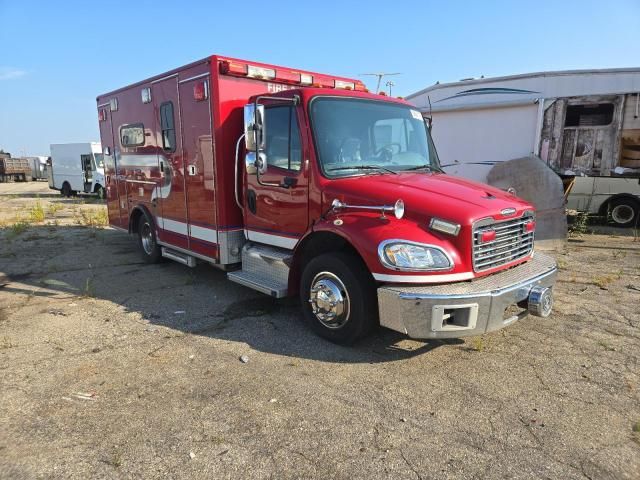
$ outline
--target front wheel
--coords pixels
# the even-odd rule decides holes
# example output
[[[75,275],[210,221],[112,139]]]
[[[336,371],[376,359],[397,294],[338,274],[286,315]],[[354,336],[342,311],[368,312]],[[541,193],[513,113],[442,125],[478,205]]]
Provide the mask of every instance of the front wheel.
[[[158,263],[161,259],[161,248],[157,242],[154,225],[151,219],[146,214],[142,214],[139,220],[138,227],[138,245],[144,260],[148,263]]]
[[[639,202],[631,198],[624,197],[612,200],[609,206],[610,218],[616,226],[623,227],[630,227],[636,225],[640,225],[638,221],[638,215],[640,215],[640,206]]]
[[[378,325],[377,301],[374,280],[362,261],[354,255],[339,252],[320,255],[309,262],[304,269],[301,280],[300,295],[305,320],[315,333],[332,342],[340,344],[350,344],[366,335]]]
[[[100,200],[104,200],[105,196],[105,190],[101,185],[97,185],[95,189],[95,192]]]

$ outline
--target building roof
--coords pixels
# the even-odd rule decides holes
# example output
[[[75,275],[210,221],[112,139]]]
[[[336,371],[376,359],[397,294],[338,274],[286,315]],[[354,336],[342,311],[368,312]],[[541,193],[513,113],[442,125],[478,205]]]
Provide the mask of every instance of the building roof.
[[[409,100],[413,97],[420,95],[427,92],[446,87],[463,85],[476,85],[480,84],[500,81],[542,77],[548,77],[574,75],[593,75],[619,73],[640,73],[640,67],[630,67],[628,68],[589,69],[565,70],[527,73],[494,77],[488,77],[467,79],[453,82],[442,83],[438,82],[428,87],[408,95],[404,97]]]

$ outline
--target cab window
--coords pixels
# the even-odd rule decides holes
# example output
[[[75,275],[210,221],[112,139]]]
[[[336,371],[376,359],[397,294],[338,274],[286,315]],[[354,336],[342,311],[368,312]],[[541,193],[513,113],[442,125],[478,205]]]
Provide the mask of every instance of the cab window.
[[[301,146],[300,131],[298,126],[294,107],[290,106],[274,106],[265,109],[266,136],[266,150],[267,164],[276,167],[288,170],[299,171],[301,167],[301,161],[302,155]]]

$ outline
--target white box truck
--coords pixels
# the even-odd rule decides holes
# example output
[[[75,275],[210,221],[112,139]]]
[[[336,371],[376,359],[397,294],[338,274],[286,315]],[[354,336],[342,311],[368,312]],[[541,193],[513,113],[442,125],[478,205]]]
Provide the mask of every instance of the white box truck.
[[[49,171],[49,188],[60,191],[66,197],[80,193],[97,194],[100,198],[104,198],[104,188],[105,182],[103,156],[100,142],[88,142],[84,143],[52,144],[50,147],[51,155],[51,163]]]

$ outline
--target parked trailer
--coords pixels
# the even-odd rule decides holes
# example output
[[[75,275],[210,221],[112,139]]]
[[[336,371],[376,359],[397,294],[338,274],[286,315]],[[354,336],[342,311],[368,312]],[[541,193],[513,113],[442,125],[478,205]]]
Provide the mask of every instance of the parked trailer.
[[[31,165],[31,180],[34,181],[40,180],[44,180],[48,179],[47,164],[47,157],[41,156],[34,156],[30,157],[25,157],[30,161]]]
[[[103,156],[100,143],[94,142],[80,143],[54,144],[50,146],[51,154],[48,169],[49,188],[60,191],[62,195],[67,196],[75,195],[79,192],[90,194],[95,194],[103,199],[105,182]]]
[[[5,182],[13,180],[14,181],[26,181],[31,178],[32,170],[31,162],[26,158],[2,156],[4,157],[0,157],[0,181]]]
[[[440,338],[476,335],[501,328],[529,313],[550,315],[556,262],[534,250],[535,213],[532,205],[500,189],[443,174],[422,115],[405,101],[369,93],[361,81],[216,55],[101,96],[96,99],[105,164],[108,215],[111,226],[136,235],[143,258],[151,263],[166,257],[192,267],[200,260],[228,271],[228,279],[277,298],[299,294],[305,319],[318,334],[336,343],[351,343],[379,324],[417,338]]]
[[[493,78],[470,79],[451,83],[437,84],[406,97],[426,116],[433,119],[433,134],[447,172],[486,182],[490,171],[497,163],[531,155],[538,156],[565,180],[568,196],[567,207],[604,216],[609,211],[611,220],[619,226],[637,225],[640,217],[640,68],[584,70],[534,73]]]

